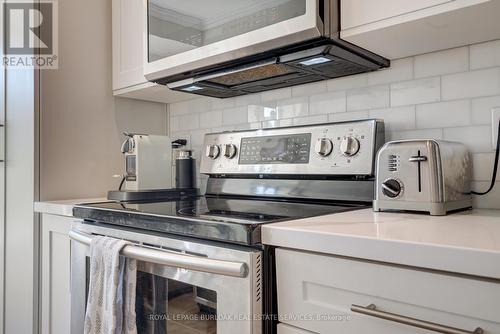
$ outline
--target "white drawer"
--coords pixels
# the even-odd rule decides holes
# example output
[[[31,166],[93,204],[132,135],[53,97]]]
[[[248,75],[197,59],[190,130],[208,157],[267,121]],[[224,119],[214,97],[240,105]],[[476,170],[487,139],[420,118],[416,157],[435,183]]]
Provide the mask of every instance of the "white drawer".
[[[304,330],[294,327],[284,324],[280,323],[277,327],[277,334],[315,334],[315,333],[308,331]]]
[[[387,312],[420,320],[458,328],[472,332],[478,327],[482,328],[485,334],[500,334],[500,284],[493,282],[381,264],[282,249],[277,249],[277,266],[278,310],[281,322],[321,334],[330,334],[335,331],[346,334],[374,333],[393,334],[409,333],[413,334],[432,333],[415,327],[350,311],[353,305],[366,306],[374,304],[377,311]]]

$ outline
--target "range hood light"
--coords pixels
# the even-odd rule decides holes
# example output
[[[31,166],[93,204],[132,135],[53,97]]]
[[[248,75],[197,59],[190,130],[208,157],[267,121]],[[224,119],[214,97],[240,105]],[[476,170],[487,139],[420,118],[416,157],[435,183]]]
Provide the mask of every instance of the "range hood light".
[[[300,62],[301,65],[308,66],[325,63],[328,62],[332,61],[331,59],[324,57],[317,57],[310,59]]]
[[[187,92],[192,92],[196,91],[203,90],[203,87],[198,86],[196,85],[193,85],[183,88],[180,89]]]

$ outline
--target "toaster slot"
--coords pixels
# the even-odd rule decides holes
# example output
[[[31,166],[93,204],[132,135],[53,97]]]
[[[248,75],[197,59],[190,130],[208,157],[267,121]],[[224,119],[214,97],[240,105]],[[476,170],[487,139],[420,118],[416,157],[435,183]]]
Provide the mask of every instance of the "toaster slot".
[[[422,155],[420,150],[418,150],[418,155],[416,156],[411,156],[409,159],[410,162],[416,162],[418,167],[417,168],[418,173],[417,177],[418,181],[418,192],[422,193],[422,176],[421,163],[427,161],[427,157]]]

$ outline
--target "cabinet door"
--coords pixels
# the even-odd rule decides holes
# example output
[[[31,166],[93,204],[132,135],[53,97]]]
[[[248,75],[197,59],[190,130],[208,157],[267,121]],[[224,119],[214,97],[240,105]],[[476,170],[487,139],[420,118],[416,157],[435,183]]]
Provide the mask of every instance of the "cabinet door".
[[[143,6],[144,2],[141,0],[112,0],[112,27],[113,61],[113,90],[121,89],[132,86],[146,83],[147,81],[144,76],[143,70],[144,56],[143,44],[144,38],[144,27],[143,27],[145,11]]]
[[[380,0],[376,1],[370,0],[347,0],[341,2],[341,12],[342,18],[341,22],[343,30],[370,23],[396,16],[408,13],[452,1],[453,0],[421,0],[417,1],[411,0]]]
[[[495,282],[409,268],[288,250],[278,249],[276,253],[278,309],[280,321],[291,326],[322,334],[338,333],[349,334],[372,333],[397,334],[419,334],[425,332],[417,326],[428,326],[432,323],[444,326],[449,326],[473,332],[476,328],[481,327],[485,333],[500,333],[500,284]],[[403,317],[414,319],[406,324],[397,321]],[[396,315],[398,319],[387,317],[389,314]]]
[[[41,242],[41,310],[41,334],[70,334],[70,240],[68,235],[74,218],[43,214],[41,224],[42,241]]]

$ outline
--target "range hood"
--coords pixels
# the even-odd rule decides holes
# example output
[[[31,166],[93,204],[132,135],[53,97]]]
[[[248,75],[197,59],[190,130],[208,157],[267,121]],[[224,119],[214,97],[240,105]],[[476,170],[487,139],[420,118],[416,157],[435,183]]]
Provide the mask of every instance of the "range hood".
[[[145,64],[146,79],[167,86],[173,90],[206,96],[221,98],[232,97],[372,71],[389,66],[389,60],[344,41],[339,38],[339,0],[270,0],[264,1],[256,0],[262,6],[258,8],[253,7],[238,18],[240,25],[235,25],[230,21],[213,25],[197,23],[197,29],[191,24],[188,38],[184,35],[182,41],[188,48],[177,53],[167,53],[165,57],[152,56],[151,50],[148,56],[149,61]],[[149,0],[149,50],[160,41],[168,40],[171,46],[173,38],[177,38],[176,48],[179,44],[179,35],[162,32],[154,34],[154,27],[158,25],[159,18],[157,6],[162,5],[163,12],[167,9],[176,13],[184,8],[174,8],[175,1],[167,0]],[[203,38],[214,35],[213,31],[222,31],[223,24],[242,30],[243,33],[234,32],[234,36],[229,32],[227,38],[223,37],[213,43],[204,44]],[[173,24],[170,14],[168,23],[170,27],[182,28],[185,35],[187,28],[179,23]],[[199,23],[202,14],[193,14]],[[266,21],[261,18],[267,15],[273,16]],[[195,22],[191,16],[188,22]],[[156,25],[152,25],[153,19]]]

